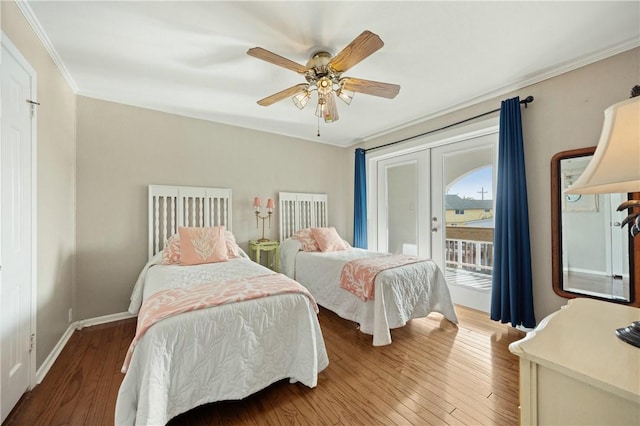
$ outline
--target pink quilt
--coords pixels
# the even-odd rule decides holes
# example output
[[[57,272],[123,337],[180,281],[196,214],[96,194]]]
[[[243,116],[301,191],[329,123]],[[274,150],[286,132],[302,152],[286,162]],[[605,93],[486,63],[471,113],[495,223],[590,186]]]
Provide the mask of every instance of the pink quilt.
[[[419,262],[426,261],[427,259],[404,255],[388,255],[369,258],[357,259],[349,261],[343,267],[340,280],[340,287],[354,294],[364,301],[370,300],[374,300],[374,282],[378,273],[385,270]]]
[[[177,288],[160,291],[149,297],[143,304],[138,315],[136,334],[128,350],[122,370],[123,373],[127,371],[136,344],[151,326],[163,319],[183,313],[216,306],[286,293],[301,293],[308,297],[317,313],[318,309],[316,302],[306,288],[282,274],[269,274],[228,281],[210,283],[184,288]]]

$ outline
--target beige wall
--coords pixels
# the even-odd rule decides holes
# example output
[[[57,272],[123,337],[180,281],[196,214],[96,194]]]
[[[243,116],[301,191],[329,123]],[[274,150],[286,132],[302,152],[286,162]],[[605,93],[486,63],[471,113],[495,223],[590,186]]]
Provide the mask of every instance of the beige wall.
[[[553,155],[560,151],[596,145],[601,131],[604,109],[612,104],[628,98],[631,88],[639,83],[640,67],[640,49],[636,48],[613,57],[499,97],[367,142],[361,147],[369,148],[398,140],[428,131],[499,107],[502,100],[516,96],[525,97],[532,94],[536,100],[526,109],[522,108],[524,134],[531,240],[535,315],[538,321],[564,304],[566,300],[554,295],[551,284],[551,225],[550,202],[550,162]],[[353,174],[352,165],[346,173]]]
[[[345,236],[348,220],[344,200],[352,185],[352,176],[346,174],[345,149],[185,117],[78,96],[77,145],[77,302],[79,319],[126,311],[132,287],[147,258],[147,185],[155,184],[220,187],[233,189],[233,231],[241,246],[246,249],[248,240],[258,238],[261,231],[257,229],[251,205],[254,196],[277,199],[278,191],[328,192],[329,220]],[[265,237],[278,239],[278,214],[277,210],[270,230],[265,230]]]
[[[73,281],[75,242],[75,131],[76,99],[60,72],[13,2],[2,1],[0,5],[2,12],[2,30],[37,72],[37,100],[42,104],[38,107],[37,120],[37,207],[38,211],[37,228],[37,329],[38,340],[36,359],[38,368],[55,346],[69,325],[67,315],[68,311],[73,305],[74,292]]]

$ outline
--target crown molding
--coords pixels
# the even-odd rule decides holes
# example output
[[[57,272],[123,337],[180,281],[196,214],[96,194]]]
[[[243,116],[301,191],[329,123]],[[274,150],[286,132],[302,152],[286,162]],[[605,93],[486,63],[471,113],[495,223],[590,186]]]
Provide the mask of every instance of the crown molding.
[[[621,43],[588,55],[571,60],[551,69],[541,71],[532,76],[505,85],[497,89],[431,114],[417,118],[377,133],[369,135],[356,141],[357,144],[363,143],[425,122],[471,106],[524,88],[597,62],[640,46],[640,40],[637,38],[633,38]]]
[[[78,94],[78,87],[51,42],[33,11],[25,0],[16,0],[15,3],[23,15],[57,67],[65,80],[72,90],[74,94]]]

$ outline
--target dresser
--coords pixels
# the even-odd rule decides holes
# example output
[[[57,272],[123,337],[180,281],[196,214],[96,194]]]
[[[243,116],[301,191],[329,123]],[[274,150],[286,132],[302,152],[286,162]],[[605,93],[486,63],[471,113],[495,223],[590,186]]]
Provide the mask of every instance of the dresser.
[[[569,301],[565,307],[547,317],[531,332],[524,338],[510,345],[509,350],[520,358],[520,419],[522,425],[640,425],[640,349],[622,341],[615,334],[615,329],[627,327],[631,322],[640,320],[640,309],[623,305],[586,298],[577,298]]]

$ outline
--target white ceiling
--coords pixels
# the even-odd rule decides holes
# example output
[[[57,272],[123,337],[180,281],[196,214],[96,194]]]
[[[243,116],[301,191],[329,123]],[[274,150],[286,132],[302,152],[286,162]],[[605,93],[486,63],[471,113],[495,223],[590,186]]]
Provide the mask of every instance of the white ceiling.
[[[347,146],[465,105],[510,91],[640,45],[640,2],[396,2],[329,2],[266,2],[217,1],[183,2],[135,1],[113,2],[83,1],[29,1],[20,7],[32,22],[75,91],[81,95],[340,146]],[[343,74],[347,76],[402,85],[399,95],[392,100],[357,93],[350,106],[338,101],[340,120],[331,124],[320,123],[321,138],[316,136],[317,121],[312,103],[300,112],[288,98],[267,108],[256,104],[257,100],[304,81],[302,75],[246,55],[248,48],[259,46],[304,65],[312,52],[322,47],[335,54],[366,29],[378,34],[386,45]]]

